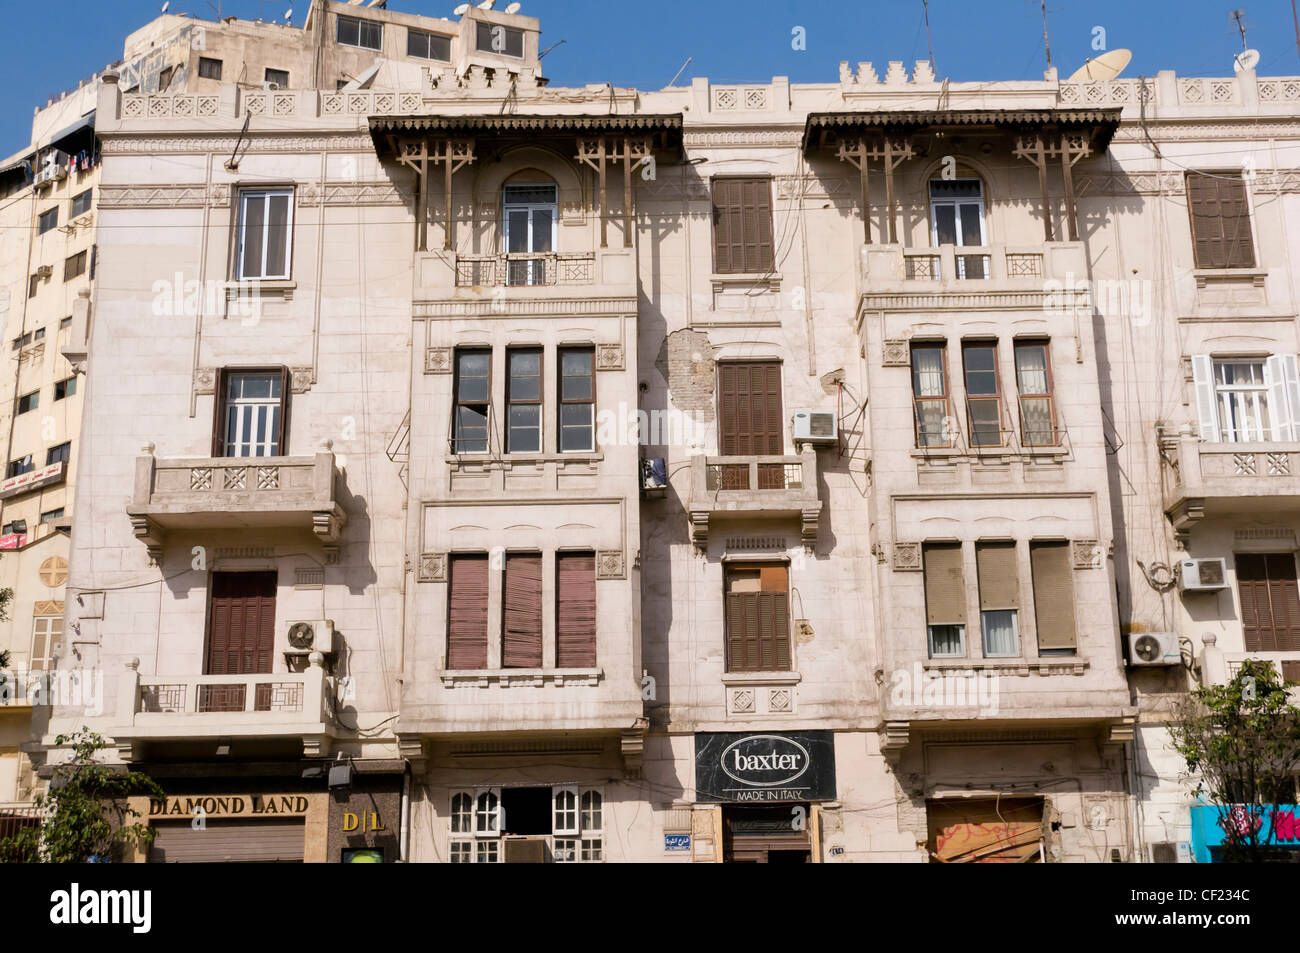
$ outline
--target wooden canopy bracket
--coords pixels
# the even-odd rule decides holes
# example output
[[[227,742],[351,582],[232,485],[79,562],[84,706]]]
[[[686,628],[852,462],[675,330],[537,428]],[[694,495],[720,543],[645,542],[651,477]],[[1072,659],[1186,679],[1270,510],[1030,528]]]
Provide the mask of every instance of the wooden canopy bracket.
[[[416,216],[416,251],[428,250],[427,234],[430,198],[429,174],[432,167],[442,164],[444,168],[445,212],[445,249],[450,250],[454,247],[455,225],[453,211],[452,177],[456,171],[475,161],[475,141],[471,139],[421,139],[402,139],[396,152],[399,163],[413,169],[417,175]]]
[[[652,138],[648,136],[602,137],[578,137],[577,142],[577,160],[597,172],[601,231],[601,248],[608,247],[607,235],[608,217],[607,168],[608,164],[621,161],[623,165],[624,191],[624,247],[632,247],[633,190],[632,179],[632,169],[653,154]]]
[[[839,140],[836,154],[838,159],[848,163],[860,172],[861,203],[865,244],[871,244],[869,188],[869,161],[881,161],[885,173],[888,241],[892,244],[897,243],[894,171],[902,162],[913,157],[914,153],[910,141],[902,138],[883,136],[870,139],[864,136],[854,141]]]
[[[1081,133],[1050,130],[1049,134],[1039,133],[1033,136],[1022,135],[1017,136],[1014,154],[1037,167],[1043,208],[1045,240],[1051,242],[1053,237],[1047,180],[1047,169],[1049,160],[1060,159],[1066,200],[1066,216],[1070,241],[1078,241],[1077,204],[1074,190],[1072,168],[1074,164],[1093,153],[1089,137]],[[1049,137],[1055,133],[1055,140]]]

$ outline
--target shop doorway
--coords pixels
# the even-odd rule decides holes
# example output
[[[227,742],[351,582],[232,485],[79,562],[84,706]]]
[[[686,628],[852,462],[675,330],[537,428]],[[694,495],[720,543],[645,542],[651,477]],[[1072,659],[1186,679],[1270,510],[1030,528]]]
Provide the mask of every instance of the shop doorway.
[[[928,848],[932,863],[1043,863],[1045,835],[1043,799],[1030,797],[1024,798],[1005,797],[1001,798],[959,798],[927,800],[929,836]]]
[[[723,810],[724,863],[811,863],[811,842],[808,831],[810,808],[804,803],[768,807],[740,807],[726,806]]]

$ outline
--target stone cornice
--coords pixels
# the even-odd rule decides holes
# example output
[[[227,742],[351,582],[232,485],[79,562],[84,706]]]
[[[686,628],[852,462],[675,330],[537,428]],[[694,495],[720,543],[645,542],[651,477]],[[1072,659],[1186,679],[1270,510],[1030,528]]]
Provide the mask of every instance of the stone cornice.
[[[241,142],[238,136],[228,134],[204,135],[196,130],[186,130],[170,135],[154,131],[135,135],[106,134],[102,137],[101,150],[102,155],[215,153],[229,156],[239,144],[240,154],[346,152],[374,153],[374,143],[369,135],[347,134],[340,131],[330,132],[303,131],[299,133],[271,135],[250,135]]]
[[[483,299],[467,300],[415,300],[411,306],[414,319],[474,319],[482,321],[494,318],[506,318],[555,315],[572,316],[620,317],[637,314],[639,306],[636,297],[612,298],[563,298],[511,299],[489,306]]]

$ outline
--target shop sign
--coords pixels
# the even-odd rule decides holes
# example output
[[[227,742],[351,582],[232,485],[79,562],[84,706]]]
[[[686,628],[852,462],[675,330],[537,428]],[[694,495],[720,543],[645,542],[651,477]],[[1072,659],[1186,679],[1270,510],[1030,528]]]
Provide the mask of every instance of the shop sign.
[[[39,469],[35,469],[7,479],[0,483],[0,500],[25,493],[60,482],[65,478],[64,465],[62,460]]]
[[[19,533],[0,535],[0,550],[12,550],[20,548],[26,543],[26,535]]]
[[[153,818],[204,816],[211,817],[302,817],[308,813],[310,802],[308,797],[301,795],[256,794],[252,795],[216,796],[170,796],[164,799],[150,799],[149,816]]]
[[[696,735],[696,796],[699,801],[755,802],[779,802],[835,799],[834,735],[829,731],[734,733],[701,733]]]
[[[691,834],[664,834],[664,849],[666,853],[687,852],[691,851]]]

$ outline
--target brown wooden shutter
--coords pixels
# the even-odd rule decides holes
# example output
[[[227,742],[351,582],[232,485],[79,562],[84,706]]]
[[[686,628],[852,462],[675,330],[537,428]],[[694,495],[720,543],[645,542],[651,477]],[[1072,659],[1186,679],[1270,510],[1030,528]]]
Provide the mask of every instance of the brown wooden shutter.
[[[225,432],[226,398],[228,386],[228,371],[224,368],[220,368],[215,375],[214,412],[211,456],[216,458],[225,456]]]
[[[966,620],[966,596],[960,544],[931,544],[924,547],[923,556],[927,617],[927,623],[931,625],[943,625],[964,624]]]
[[[1289,553],[1272,554],[1236,554],[1235,561],[1245,646],[1247,651],[1300,651],[1300,595],[1298,595],[1294,557]]]
[[[207,674],[259,674],[272,672],[277,574],[272,572],[249,572],[213,573],[208,645]]]
[[[447,665],[448,670],[479,670],[487,667],[489,563],[486,555],[453,555],[450,560]]]
[[[712,182],[712,207],[714,227],[714,256],[715,272],[721,274],[734,273],[765,274],[774,268],[771,184],[768,178],[718,178]]]
[[[289,452],[287,444],[288,423],[291,389],[291,372],[288,366],[280,366],[280,403],[277,433],[277,450],[279,456],[288,456]]]
[[[1255,264],[1248,209],[1244,184],[1238,173],[1210,173],[1188,172],[1187,177],[1188,206],[1197,268],[1251,268]]]
[[[781,362],[738,362],[719,364],[720,445],[723,456],[773,455],[782,454],[784,447],[784,423],[782,417]]]
[[[788,671],[791,666],[791,655],[788,602],[788,567],[782,564],[739,567],[729,572],[725,597],[727,657],[727,671]]]
[[[542,625],[542,558],[540,554],[506,554],[503,592],[503,643],[502,665],[506,668],[541,668],[543,664]]]
[[[1038,643],[1040,649],[1075,649],[1077,645],[1074,605],[1074,590],[1068,542],[1035,542],[1030,545],[1031,570]]]
[[[1019,609],[1018,569],[1015,543],[981,543],[976,546],[977,572],[979,586],[980,606],[982,610]]]
[[[1267,555],[1269,594],[1277,651],[1300,651],[1300,596],[1298,592],[1294,557],[1288,553]]]
[[[557,591],[557,668],[593,668],[597,664],[595,561],[594,553],[579,553],[561,552],[556,555]]]

